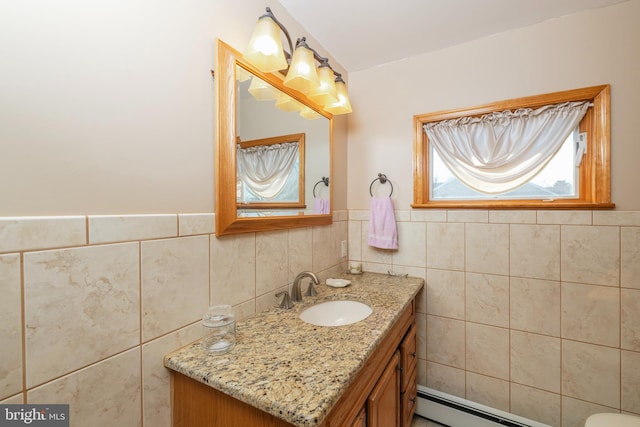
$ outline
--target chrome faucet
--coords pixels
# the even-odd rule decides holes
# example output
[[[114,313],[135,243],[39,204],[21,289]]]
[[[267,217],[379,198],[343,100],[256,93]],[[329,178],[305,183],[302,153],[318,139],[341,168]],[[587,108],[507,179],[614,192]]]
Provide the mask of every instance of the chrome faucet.
[[[316,296],[317,294],[314,285],[318,285],[320,282],[316,275],[312,272],[305,271],[298,274],[294,280],[292,285],[291,296],[291,300],[295,302],[302,302],[302,297],[300,287],[300,283],[303,278],[308,277],[310,281],[309,285],[305,294],[305,296]]]

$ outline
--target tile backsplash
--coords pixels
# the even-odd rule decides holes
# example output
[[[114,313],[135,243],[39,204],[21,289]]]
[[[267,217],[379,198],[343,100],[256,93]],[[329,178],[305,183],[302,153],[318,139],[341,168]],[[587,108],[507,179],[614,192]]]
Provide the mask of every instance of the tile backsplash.
[[[424,313],[419,309],[419,384],[553,426],[582,427],[587,416],[595,412],[620,412],[640,415],[640,212],[625,211],[447,210],[396,211],[400,249],[396,251],[377,250],[367,246],[368,211],[353,211],[349,212],[349,260],[361,261],[367,271],[407,273],[426,278]]]
[[[400,248],[397,252],[367,246],[368,210],[336,211],[332,226],[315,227],[214,237],[214,214],[91,216],[0,218],[0,402],[5,403],[71,403],[72,425],[170,426],[169,376],[162,362],[163,355],[202,336],[200,317],[208,304],[231,303],[242,318],[275,304],[274,294],[289,285],[298,272],[311,269],[324,278],[344,268],[348,258],[341,257],[341,240],[349,240],[349,260],[362,262],[365,271],[406,273],[426,279],[426,292],[420,292],[417,310],[419,333],[419,384],[555,426],[581,427],[589,413],[606,411],[640,414],[640,212],[435,210],[396,211]]]
[[[333,225],[221,237],[214,237],[214,214],[190,214],[0,218],[0,403],[70,403],[71,426],[170,426],[170,377],[163,365],[163,355],[203,336],[200,318],[207,306],[216,303],[233,304],[240,319],[276,303],[275,293],[287,287],[299,271],[313,269],[323,278],[344,267],[346,259],[340,256],[340,242],[347,239],[347,212],[335,212]]]

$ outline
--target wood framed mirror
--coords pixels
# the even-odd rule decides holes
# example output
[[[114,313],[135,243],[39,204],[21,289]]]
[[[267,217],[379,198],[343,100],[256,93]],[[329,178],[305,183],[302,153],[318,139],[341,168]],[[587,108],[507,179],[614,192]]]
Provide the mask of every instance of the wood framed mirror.
[[[327,214],[314,209],[314,198],[319,196],[320,192],[313,191],[316,184],[332,174],[332,115],[300,93],[283,85],[283,76],[277,73],[262,73],[242,58],[242,54],[218,39],[215,77],[217,116],[215,151],[216,236],[223,235],[332,224],[331,184],[323,191],[321,197],[326,198],[324,206],[329,206]],[[299,158],[304,174],[297,173],[298,184],[304,198],[289,206],[276,203],[271,207],[266,199],[258,206],[247,207],[245,203],[239,202],[239,183],[243,180],[238,177],[238,151],[243,141],[263,141],[290,135],[304,135],[303,156]]]

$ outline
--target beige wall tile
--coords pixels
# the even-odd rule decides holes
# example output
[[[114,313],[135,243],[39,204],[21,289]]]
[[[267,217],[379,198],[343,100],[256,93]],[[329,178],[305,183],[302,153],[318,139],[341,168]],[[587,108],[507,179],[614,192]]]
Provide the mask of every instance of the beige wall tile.
[[[311,271],[313,267],[312,263],[313,243],[313,233],[312,228],[309,227],[303,228],[289,230],[288,235],[288,257],[289,255],[288,266],[289,269],[287,282],[292,282],[297,274],[304,271]]]
[[[0,253],[65,247],[85,245],[87,241],[86,232],[86,216],[70,216],[68,217],[10,217],[0,218]]]
[[[180,328],[201,318],[208,305],[209,297],[209,236],[193,236],[166,240],[146,241],[141,243],[142,335],[143,342]]]
[[[514,276],[551,280],[560,280],[560,226],[554,225],[510,225],[510,274]]]
[[[249,317],[257,312],[256,305],[256,299],[251,299],[251,300],[235,305],[234,306],[234,312],[236,316],[237,320],[243,320]]]
[[[363,242],[362,235],[362,225],[360,221],[348,221],[348,250],[349,254],[348,257],[350,261],[362,261],[362,246]]]
[[[561,279],[565,281],[613,286],[619,286],[620,249],[619,228],[615,227],[593,226],[561,226]]]
[[[211,238],[210,243],[211,259],[210,266],[211,294],[210,305],[220,304],[220,303],[236,305],[247,301],[256,297],[256,234],[243,234]]]
[[[640,352],[622,351],[622,356],[621,360],[622,368],[622,396],[621,409],[632,413],[640,415]]]
[[[466,273],[466,320],[468,321],[503,327],[509,327],[509,278],[506,276],[501,276],[485,274]]]
[[[369,220],[370,210],[360,210],[352,209],[354,210],[349,210],[349,212],[348,216],[349,220],[358,221],[367,221]]]
[[[70,404],[70,427],[101,426],[106,425],[124,427],[140,426],[142,417],[141,410],[141,390],[140,349],[136,348],[100,362],[31,390],[27,394],[27,403]]]
[[[409,210],[402,210],[396,209],[394,213],[397,222],[406,222],[411,220],[411,211]]]
[[[510,277],[510,327],[513,329],[560,337],[560,314],[561,310],[560,299],[560,282]]]
[[[621,347],[624,349],[636,351],[640,351],[640,290],[630,289],[621,289]]]
[[[489,212],[489,222],[493,223],[522,224],[535,224],[537,216],[535,210],[494,210]]]
[[[165,215],[122,215],[92,216],[88,216],[89,243],[93,244],[100,243],[119,242],[136,240],[157,239],[177,236],[178,228],[178,222],[177,215],[173,214]]]
[[[466,323],[466,370],[485,375],[507,380],[509,379],[509,330],[507,329],[467,322]]]
[[[426,282],[427,296],[426,302],[427,306],[427,313],[440,316],[465,320],[465,276],[464,272],[431,269],[427,269],[427,278]]]
[[[592,211],[551,210],[539,210],[537,213],[537,224],[551,224],[592,225]]]
[[[213,234],[215,231],[215,215],[211,213],[202,213],[198,214],[178,214],[178,226],[179,236],[183,236],[203,234]]]
[[[427,373],[426,386],[445,393],[464,398],[465,396],[465,370],[459,369],[433,362],[427,362]]]
[[[568,283],[562,283],[561,288],[562,313],[561,315],[562,337],[597,344],[619,347],[620,341],[620,289],[610,287]]]
[[[426,286],[423,286],[416,297],[416,312],[421,313],[427,313],[427,291]],[[415,277],[422,277],[426,282],[427,273],[427,269],[418,269],[422,271],[422,274],[416,275],[409,275]],[[425,325],[426,328],[426,322]]]
[[[510,347],[511,381],[556,393],[560,393],[561,351],[561,343],[559,338],[551,337],[511,330],[511,336]]]
[[[15,395],[2,400],[0,400],[0,404],[22,404],[24,403],[24,399],[23,392],[19,394]]]
[[[458,368],[465,369],[465,322],[457,320],[445,318],[437,316],[427,315],[427,360]]]
[[[563,395],[614,408],[620,408],[620,350],[612,348],[566,340],[562,340],[562,387]]]
[[[144,426],[163,427],[171,427],[171,396],[170,371],[164,367],[163,360],[165,355],[186,345],[204,336],[205,331],[199,322],[142,345],[142,376],[143,420]]]
[[[336,221],[330,226],[331,230],[331,256],[330,267],[331,267],[341,262],[346,262],[347,258],[342,256],[342,249],[341,244],[342,240],[347,241],[348,237],[348,226],[346,221]]]
[[[598,413],[615,413],[619,411],[612,408],[597,404],[583,401],[564,396],[562,398],[562,427],[583,427],[588,416]]]
[[[509,275],[509,226],[505,224],[478,224],[468,223],[465,229],[465,246],[466,268],[467,272],[473,272],[505,275]]]
[[[607,225],[630,226],[640,226],[640,211],[593,211],[593,225]]]
[[[289,243],[287,230],[278,231],[262,232],[256,234],[256,296],[262,295],[270,292],[288,283],[289,279],[289,255],[288,251]]]
[[[426,232],[427,224],[420,222],[397,222],[399,247],[398,251],[393,252],[392,259],[394,265],[410,266],[415,267],[426,267]]]
[[[488,211],[482,210],[447,210],[447,222],[472,223],[487,223],[489,219]]]
[[[561,395],[518,384],[511,382],[511,413],[552,426],[559,426],[561,421]]]
[[[426,222],[447,222],[447,210],[420,209],[416,209],[411,211],[411,221]]]
[[[333,244],[332,227],[325,227],[319,226],[312,228],[313,238],[313,256],[312,254],[313,272],[319,272],[328,269],[333,265],[332,259],[333,253]]]
[[[482,375],[467,371],[466,374],[466,399],[507,412],[509,411],[509,382],[504,380]]]
[[[27,386],[32,387],[117,353],[140,343],[140,312],[138,244],[134,243],[118,244],[30,253],[24,254],[24,268]]]
[[[640,227],[621,227],[621,287],[640,289]]]
[[[20,256],[16,254],[0,255],[0,301],[0,350],[0,400],[20,392],[22,388],[22,336],[21,289]]]
[[[427,223],[427,248],[426,257],[427,267],[451,270],[464,270],[465,262],[465,228],[464,224],[458,223]]]

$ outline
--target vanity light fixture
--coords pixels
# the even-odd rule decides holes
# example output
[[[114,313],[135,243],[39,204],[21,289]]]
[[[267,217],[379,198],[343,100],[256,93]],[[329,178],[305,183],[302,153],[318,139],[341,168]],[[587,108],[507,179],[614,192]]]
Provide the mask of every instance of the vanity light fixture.
[[[325,110],[335,115],[340,114],[346,114],[352,111],[346,86],[341,74],[333,69],[329,63],[328,59],[321,56],[312,48],[307,45],[305,37],[299,38],[294,49],[288,31],[276,18],[268,6],[265,13],[259,17],[247,47],[243,53],[243,57],[262,72],[269,73],[281,71],[286,74],[283,84],[304,94],[313,101],[323,106]],[[284,50],[282,46],[280,30],[285,34],[291,53]]]

